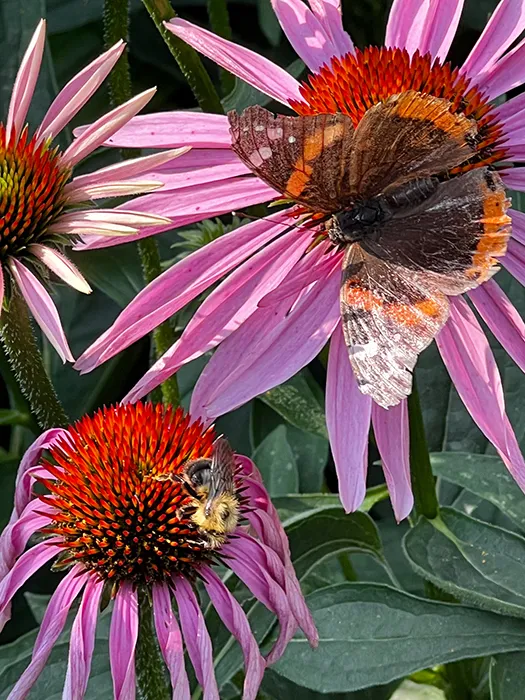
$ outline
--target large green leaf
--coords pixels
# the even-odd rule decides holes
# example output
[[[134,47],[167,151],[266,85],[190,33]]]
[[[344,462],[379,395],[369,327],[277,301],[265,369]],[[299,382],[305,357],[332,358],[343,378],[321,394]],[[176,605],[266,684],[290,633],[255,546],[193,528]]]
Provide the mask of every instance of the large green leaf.
[[[345,693],[321,693],[302,687],[278,674],[270,668],[265,673],[262,685],[265,694],[276,700],[281,700],[289,698],[300,698],[300,700],[388,700],[392,697],[392,693],[399,684],[399,682],[395,681],[386,685]]]
[[[525,618],[525,539],[504,529],[473,518],[452,509],[441,509],[441,517],[430,521],[422,518],[407,534],[404,540],[405,553],[417,573],[459,599],[499,613]]]
[[[492,661],[490,671],[490,684],[491,700],[523,700],[525,684],[525,652],[515,652],[495,656]]]
[[[256,449],[252,456],[253,460],[258,467],[270,496],[276,496],[297,493],[299,485],[299,479],[297,466],[294,455],[287,439],[287,429],[282,425],[271,432]]]
[[[456,660],[525,649],[525,622],[469,607],[436,602],[420,598],[383,585],[345,583],[314,592],[307,599],[318,628],[320,639],[319,648],[313,652],[303,638],[293,638],[283,658],[273,667],[279,674],[301,686],[325,693],[347,692],[371,686],[384,684],[430,666]]]

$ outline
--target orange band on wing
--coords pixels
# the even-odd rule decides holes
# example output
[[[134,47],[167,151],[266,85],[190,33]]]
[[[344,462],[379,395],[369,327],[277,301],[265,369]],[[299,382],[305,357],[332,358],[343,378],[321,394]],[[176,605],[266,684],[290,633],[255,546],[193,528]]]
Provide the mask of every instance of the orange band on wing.
[[[390,303],[386,302],[370,290],[355,285],[348,282],[345,286],[344,300],[349,306],[369,312],[376,311],[390,317],[398,323],[404,326],[415,326],[421,323],[421,317],[439,318],[443,312],[443,304],[441,298],[425,298],[411,305],[399,303]]]
[[[472,266],[466,273],[481,283],[490,277],[497,262],[497,258],[505,254],[510,233],[511,218],[506,213],[510,203],[502,188],[494,192],[485,184],[483,195],[483,217],[479,220],[483,226],[484,232],[477,245],[472,260]]]
[[[296,162],[294,166],[294,170],[286,185],[286,191],[294,197],[300,196],[309,181],[313,170],[312,163],[322,154],[323,150],[342,138],[344,134],[344,123],[338,123],[327,127],[318,131],[305,139],[302,154]]]

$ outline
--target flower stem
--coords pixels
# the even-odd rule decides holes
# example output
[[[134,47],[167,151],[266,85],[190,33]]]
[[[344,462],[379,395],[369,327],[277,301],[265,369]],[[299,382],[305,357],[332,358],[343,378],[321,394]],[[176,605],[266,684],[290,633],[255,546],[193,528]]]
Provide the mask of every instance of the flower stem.
[[[410,437],[410,461],[412,485],[416,513],[431,519],[435,518],[439,512],[439,506],[436,491],[435,479],[432,472],[428,447],[425,434],[423,420],[417,387],[414,379],[413,390],[408,399],[409,427]]]
[[[107,49],[121,39],[128,41],[129,17],[129,0],[105,0],[104,9],[104,39]],[[111,103],[114,107],[130,99],[132,95],[132,90],[127,49],[121,57],[109,77]],[[160,257],[157,242],[152,238],[147,238],[137,242],[145,283],[149,284],[162,272]],[[153,339],[157,358],[164,354],[176,340],[174,331],[167,320],[153,331]],[[162,384],[161,389],[163,401],[177,407],[180,402],[180,398],[177,379],[174,374]],[[122,151],[123,158],[134,157],[134,153],[127,151]]]
[[[180,69],[188,83],[199,105],[204,112],[223,114],[224,112],[221,102],[216,90],[197,53],[194,49],[166,29],[163,23],[174,18],[176,14],[168,0],[143,0],[143,3],[168,47],[178,64]]]
[[[140,700],[171,700],[171,693],[168,683],[165,665],[160,653],[153,622],[153,612],[150,599],[146,591],[139,589],[139,631],[136,652],[136,661],[137,683]]]
[[[0,318],[0,333],[5,351],[14,375],[23,394],[29,402],[30,409],[41,429],[45,430],[54,427],[66,427],[70,422],[62,406],[47,374],[43,361],[34,333],[26,304],[17,290],[13,287],[8,309],[3,309]]]

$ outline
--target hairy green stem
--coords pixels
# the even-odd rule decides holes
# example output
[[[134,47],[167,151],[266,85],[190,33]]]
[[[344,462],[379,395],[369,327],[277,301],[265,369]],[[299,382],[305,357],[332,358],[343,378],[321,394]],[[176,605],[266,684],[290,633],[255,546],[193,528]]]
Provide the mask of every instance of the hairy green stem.
[[[422,413],[415,378],[412,392],[408,399],[409,426],[410,438],[410,462],[412,485],[416,513],[431,519],[435,518],[439,511],[435,480],[431,467],[428,447],[425,434]]]
[[[227,5],[226,0],[208,0],[208,14],[212,30],[218,35],[231,41],[232,35]],[[220,72],[221,87],[224,95],[228,95],[235,87],[235,77],[228,71],[221,69]]]
[[[135,657],[136,661],[137,683],[140,700],[171,700],[171,694],[168,683],[165,665],[161,655],[154,626],[152,605],[147,591],[139,588],[139,630]]]
[[[200,107],[205,112],[222,114],[224,111],[219,97],[208,74],[205,69],[196,51],[165,28],[164,23],[174,18],[176,14],[168,0],[143,0],[144,5],[149,13],[170,51],[176,60]]]
[[[54,427],[66,427],[70,422],[60,402],[44,366],[43,359],[34,334],[26,304],[14,285],[8,309],[3,309],[0,318],[0,335],[9,363],[23,395],[27,399],[32,413],[41,429],[45,430]]]
[[[105,0],[104,9],[104,38],[107,49],[121,39],[128,41],[129,17],[129,0]],[[109,77],[110,93],[112,106],[116,106],[130,99],[132,95],[132,89],[127,51],[125,51],[119,60]],[[159,252],[157,242],[152,238],[145,238],[137,243],[142,266],[144,279],[147,285],[151,282],[162,272]],[[174,331],[168,321],[158,327],[153,333],[155,352],[157,358],[166,352],[176,340]],[[180,400],[177,377],[174,375],[162,384],[161,389],[163,401],[178,407]],[[123,150],[123,157],[131,157],[135,154]]]

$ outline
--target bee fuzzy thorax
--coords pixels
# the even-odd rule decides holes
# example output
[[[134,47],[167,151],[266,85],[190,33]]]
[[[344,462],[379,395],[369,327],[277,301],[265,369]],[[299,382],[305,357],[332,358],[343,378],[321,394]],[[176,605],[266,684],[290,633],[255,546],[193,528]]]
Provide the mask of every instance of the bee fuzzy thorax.
[[[240,510],[238,498],[235,494],[225,493],[220,495],[212,501],[208,501],[208,489],[202,487],[197,490],[198,495],[198,499],[195,504],[195,512],[191,515],[191,519],[199,529],[203,535],[207,537],[210,543],[210,547],[214,549],[223,544],[227,538],[235,529],[238,523],[240,515]]]

